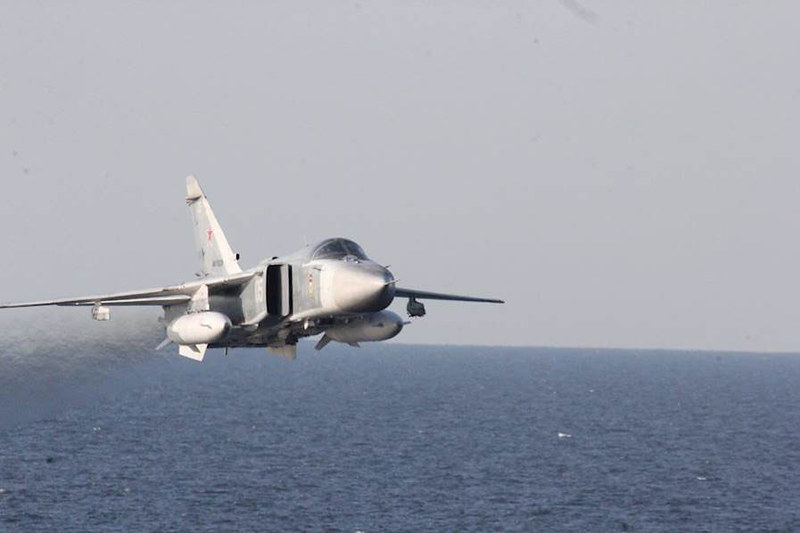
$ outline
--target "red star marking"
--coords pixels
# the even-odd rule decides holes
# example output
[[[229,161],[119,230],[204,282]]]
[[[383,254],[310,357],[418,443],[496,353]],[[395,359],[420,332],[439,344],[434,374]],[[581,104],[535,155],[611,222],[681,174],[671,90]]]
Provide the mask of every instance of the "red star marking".
[[[212,229],[208,229],[207,232],[207,240],[210,242],[212,240],[213,236],[213,231]]]

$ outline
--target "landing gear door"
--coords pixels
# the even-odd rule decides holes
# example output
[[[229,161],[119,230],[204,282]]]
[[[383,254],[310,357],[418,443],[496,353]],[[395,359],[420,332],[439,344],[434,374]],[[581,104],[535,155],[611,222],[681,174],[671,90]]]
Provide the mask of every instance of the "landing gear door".
[[[267,311],[269,316],[284,317],[292,315],[292,267],[289,265],[282,264],[280,265],[270,265],[267,269],[267,284],[266,288],[267,302]]]

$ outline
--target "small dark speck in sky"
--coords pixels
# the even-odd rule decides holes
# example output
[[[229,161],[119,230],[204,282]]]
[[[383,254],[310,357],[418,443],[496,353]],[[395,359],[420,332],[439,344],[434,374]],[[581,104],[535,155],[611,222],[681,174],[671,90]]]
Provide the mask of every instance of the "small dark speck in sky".
[[[590,24],[596,24],[598,20],[598,17],[596,13],[585,7],[575,0],[561,0],[562,5],[579,18]]]

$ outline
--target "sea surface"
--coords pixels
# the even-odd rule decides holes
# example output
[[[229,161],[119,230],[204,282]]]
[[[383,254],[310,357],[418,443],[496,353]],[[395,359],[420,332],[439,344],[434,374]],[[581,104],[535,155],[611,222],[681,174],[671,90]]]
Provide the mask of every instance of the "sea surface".
[[[318,355],[305,343],[296,362],[273,357],[260,350],[210,351],[202,364],[150,349],[159,339],[74,339],[48,348],[24,346],[25,332],[8,332],[0,354],[0,531],[541,531],[800,531],[800,356],[728,353],[423,346],[366,344],[360,350],[334,344]]]

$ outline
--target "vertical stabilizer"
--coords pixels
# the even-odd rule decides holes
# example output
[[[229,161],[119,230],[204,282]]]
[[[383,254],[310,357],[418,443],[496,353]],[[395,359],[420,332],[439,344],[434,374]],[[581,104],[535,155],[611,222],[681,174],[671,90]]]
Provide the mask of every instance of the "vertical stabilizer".
[[[209,203],[198,182],[194,176],[188,176],[187,181],[187,194],[186,201],[190,208],[193,222],[196,244],[202,267],[202,274],[208,276],[220,276],[238,273],[242,271],[221,227],[218,222]]]

